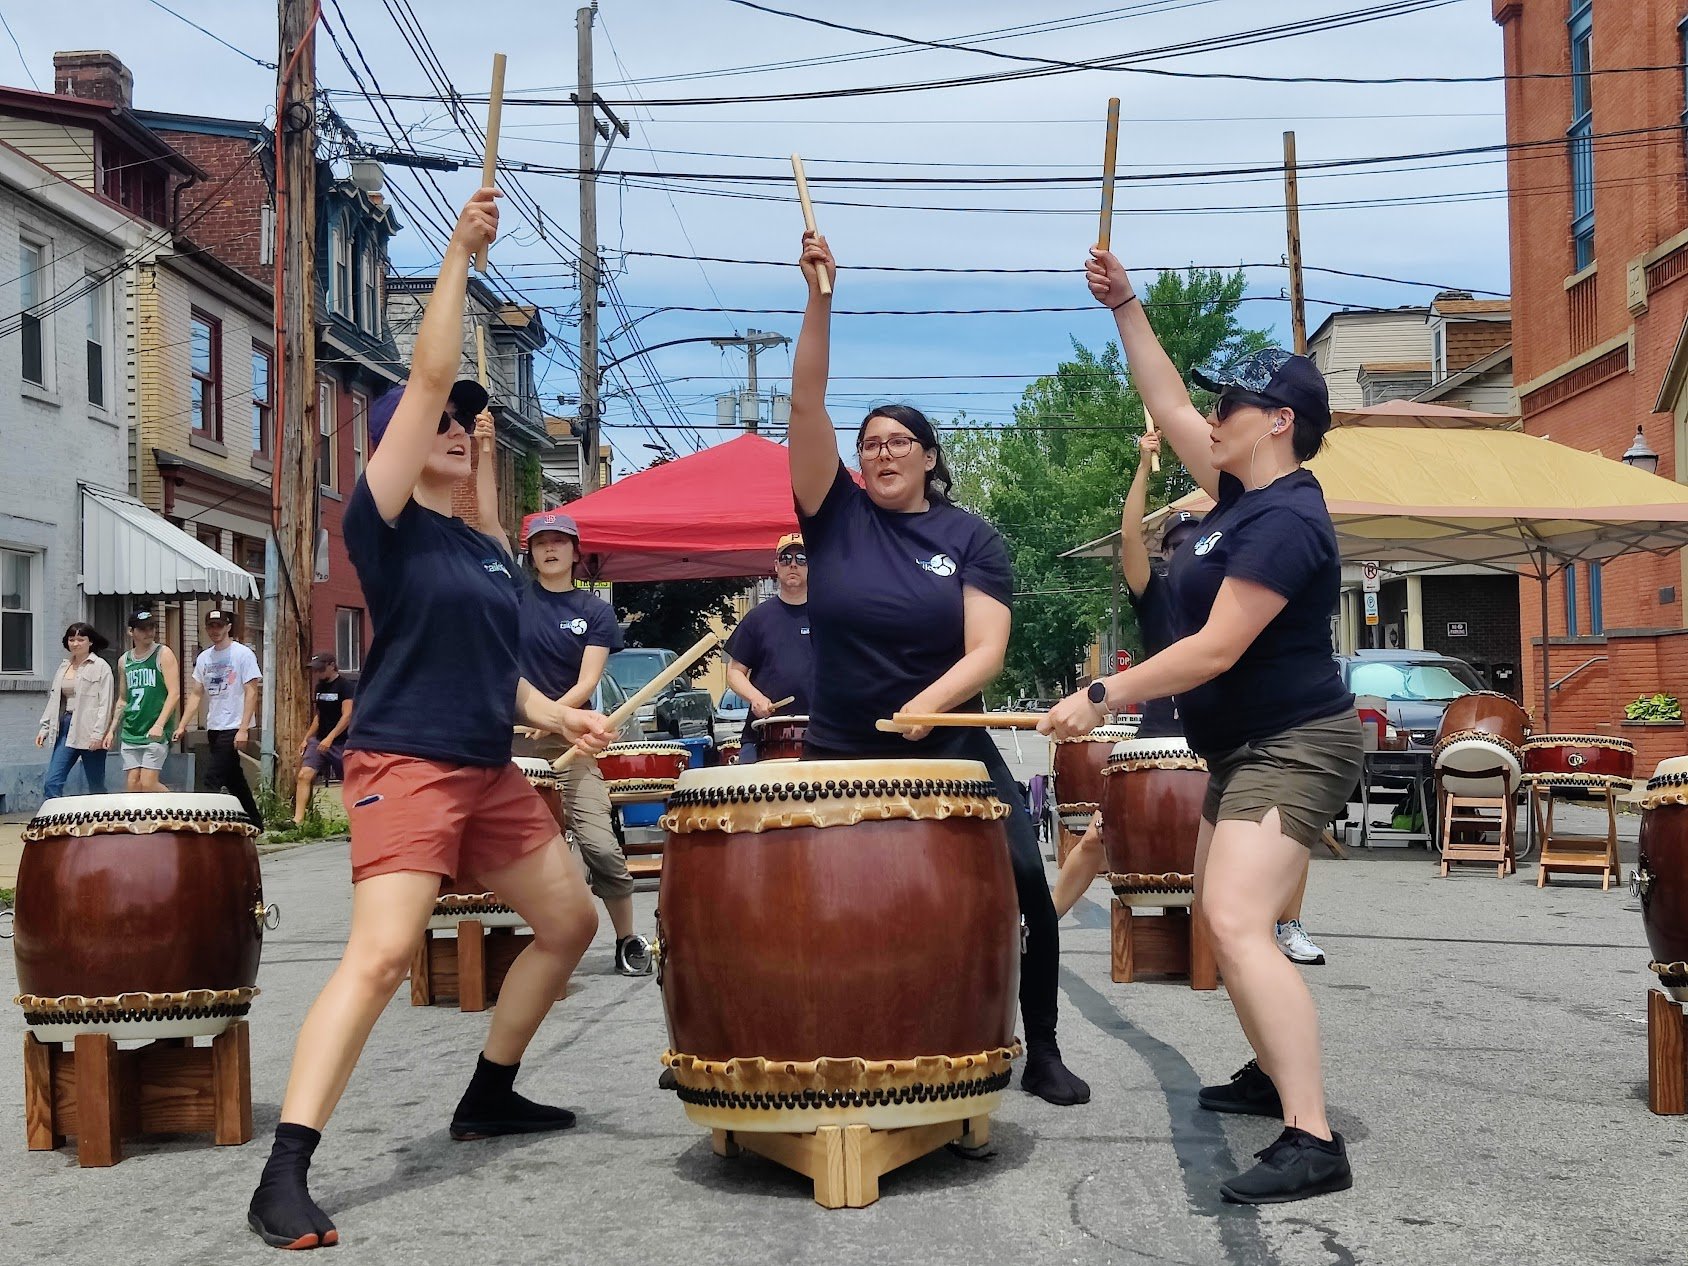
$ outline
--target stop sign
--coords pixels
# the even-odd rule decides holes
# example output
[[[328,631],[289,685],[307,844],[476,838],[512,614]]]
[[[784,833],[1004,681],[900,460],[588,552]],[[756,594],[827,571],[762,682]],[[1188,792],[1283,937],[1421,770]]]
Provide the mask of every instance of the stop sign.
[[[1115,663],[1116,672],[1123,672],[1130,667],[1132,660],[1130,652],[1125,649],[1116,650]]]

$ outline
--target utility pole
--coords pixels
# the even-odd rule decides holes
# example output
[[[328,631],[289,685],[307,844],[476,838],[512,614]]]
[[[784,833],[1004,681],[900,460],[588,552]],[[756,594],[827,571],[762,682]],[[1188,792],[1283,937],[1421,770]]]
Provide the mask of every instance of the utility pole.
[[[748,433],[756,433],[758,429],[760,403],[758,393],[757,357],[760,350],[771,347],[789,345],[791,341],[787,336],[750,329],[743,336],[709,339],[711,343],[720,348],[741,347],[746,351],[748,359],[748,380],[746,396],[751,403],[748,409],[741,408],[741,416]]]
[[[1284,174],[1286,203],[1290,297],[1294,350],[1297,354],[1305,355],[1307,351],[1307,337],[1301,243],[1299,225],[1295,131],[1287,131],[1283,133],[1284,151]]]
[[[578,108],[578,130],[580,335],[579,416],[581,437],[583,491],[588,493],[598,488],[598,453],[601,430],[598,353],[598,309],[600,274],[597,229],[596,184],[601,161],[595,145],[599,135],[608,142],[602,158],[606,160],[616,135],[627,137],[631,131],[595,94],[593,82],[593,50],[592,29],[597,6],[595,2],[577,10],[577,92],[571,96]],[[614,128],[595,117],[600,108],[608,116]]]
[[[318,421],[315,384],[315,80],[312,0],[279,0],[278,111],[276,129],[277,262],[280,283],[275,298],[275,347],[280,354],[279,449],[273,475],[273,546],[279,592],[271,638],[276,650],[274,679],[265,683],[265,693],[274,693],[273,787],[291,789],[311,710],[306,668],[312,642],[310,623],[316,533]]]

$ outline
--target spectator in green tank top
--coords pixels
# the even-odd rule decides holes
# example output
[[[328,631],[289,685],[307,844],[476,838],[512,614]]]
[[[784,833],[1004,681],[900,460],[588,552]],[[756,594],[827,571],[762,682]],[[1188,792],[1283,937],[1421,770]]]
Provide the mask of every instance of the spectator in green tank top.
[[[149,609],[135,612],[127,621],[132,648],[119,659],[119,673],[121,696],[107,740],[109,746],[121,737],[121,753],[128,792],[165,792],[160,776],[168,750],[166,735],[177,710],[179,691],[179,668],[175,653],[157,641],[157,621]]]

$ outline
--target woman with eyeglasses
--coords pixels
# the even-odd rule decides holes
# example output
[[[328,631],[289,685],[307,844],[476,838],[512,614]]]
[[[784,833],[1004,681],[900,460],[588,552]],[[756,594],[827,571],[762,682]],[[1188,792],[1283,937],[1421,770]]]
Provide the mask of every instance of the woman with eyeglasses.
[[[273,1148],[248,1210],[248,1224],[270,1245],[297,1250],[338,1243],[338,1231],[307,1190],[308,1165],[373,1025],[403,979],[434,907],[442,876],[471,873],[517,910],[534,934],[505,977],[482,1054],[449,1125],[453,1140],[568,1129],[573,1113],[530,1101],[512,1089],[523,1052],[594,935],[598,920],[578,865],[570,858],[552,814],[510,758],[516,717],[596,751],[614,739],[602,716],[549,700],[519,678],[517,649],[520,585],[507,540],[484,534],[452,515],[453,491],[471,474],[470,430],[488,397],[474,382],[454,381],[461,361],[464,301],[470,257],[497,235],[496,190],[482,188],[468,201],[454,230],[415,341],[409,381],[375,400],[367,415],[372,454],[347,503],[344,524],[347,547],[373,618],[374,633],[346,746],[344,796],[350,821],[353,892],[350,934],[339,964],[311,1008],[300,1031]]]
[[[1331,422],[1326,383],[1310,359],[1273,348],[1254,353],[1222,372],[1195,375],[1196,383],[1219,398],[1206,419],[1194,406],[1177,369],[1164,351],[1121,263],[1109,252],[1094,248],[1085,270],[1093,297],[1111,309],[1138,392],[1193,477],[1216,502],[1193,539],[1178,549],[1169,573],[1183,637],[1157,655],[1060,702],[1039,727],[1059,737],[1089,732],[1112,703],[1177,695],[1187,740],[1211,771],[1197,851],[1195,885],[1230,997],[1256,1056],[1225,1085],[1204,1088],[1197,1099],[1208,1110],[1280,1117],[1285,1128],[1252,1169],[1220,1185],[1223,1198],[1240,1203],[1278,1203],[1346,1189],[1353,1184],[1345,1144],[1326,1119],[1318,1022],[1311,994],[1274,939],[1274,922],[1304,875],[1309,853],[1345,802],[1361,771],[1361,733],[1353,699],[1341,680],[1332,652],[1330,619],[1338,601],[1341,565],[1336,537],[1319,482],[1303,465],[1318,452]]]
[[[805,233],[800,263],[810,291],[794,360],[789,446],[792,483],[809,559],[811,624],[817,666],[804,754],[811,758],[931,757],[979,760],[1012,813],[1006,823],[1019,903],[1028,931],[1020,984],[1020,1006],[1027,1047],[1021,1088],[1058,1106],[1088,1102],[1091,1088],[1064,1065],[1057,1040],[1059,930],[1032,822],[1017,784],[987,731],[954,728],[924,729],[905,735],[880,733],[875,722],[901,711],[929,714],[982,709],[982,688],[1001,671],[1011,626],[1013,579],[1006,543],[989,523],[949,502],[950,477],[933,425],[919,410],[903,405],[879,405],[863,420],[855,440],[863,482],[859,488],[841,461],[824,399],[829,375],[831,296],[820,292],[819,279],[837,272],[825,238]]]

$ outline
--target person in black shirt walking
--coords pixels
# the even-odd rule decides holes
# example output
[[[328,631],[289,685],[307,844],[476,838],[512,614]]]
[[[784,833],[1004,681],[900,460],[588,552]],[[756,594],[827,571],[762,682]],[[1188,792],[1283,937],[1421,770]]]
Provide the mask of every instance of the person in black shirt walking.
[[[776,714],[775,703],[790,698],[778,711],[785,716],[808,715],[814,663],[808,605],[808,560],[803,538],[798,532],[782,536],[776,548],[777,600],[758,603],[739,623],[726,643],[727,685],[749,704],[750,712],[743,731],[739,764],[755,762],[756,721]]]
[[[294,823],[302,826],[309,808],[313,785],[317,776],[343,778],[344,742],[351,719],[355,691],[350,681],[339,673],[336,656],[320,652],[312,658],[311,667],[317,678],[313,693],[316,720],[303,748],[296,783]]]
[[[864,483],[859,487],[842,464],[824,398],[829,371],[831,297],[820,292],[819,277],[836,269],[825,239],[805,233],[800,264],[810,290],[793,366],[789,437],[792,485],[809,557],[811,626],[817,664],[804,755],[814,759],[900,756],[974,759],[984,764],[1010,814],[1006,824],[1021,913],[1028,929],[1019,988],[1027,1051],[1021,1088],[1057,1105],[1087,1103],[1091,1088],[1064,1066],[1056,1036],[1059,957],[1058,927],[1032,822],[1017,784],[988,732],[974,729],[921,729],[902,735],[880,733],[875,722],[898,711],[930,714],[982,708],[981,690],[1002,668],[1010,631],[1013,579],[1006,545],[992,526],[948,501],[950,478],[934,428],[919,410],[903,405],[879,405],[864,420],[855,439]]]
[[[1273,941],[1274,922],[1305,872],[1307,853],[1342,806],[1360,771],[1360,723],[1331,651],[1330,617],[1338,599],[1341,563],[1335,534],[1318,480],[1302,465],[1318,452],[1331,421],[1325,382],[1311,361],[1272,347],[1196,381],[1219,398],[1207,419],[1194,407],[1178,371],[1161,346],[1122,266],[1111,253],[1096,248],[1085,270],[1092,295],[1112,310],[1137,389],[1194,478],[1216,502],[1197,535],[1178,550],[1170,572],[1184,637],[1156,656],[1058,703],[1040,727],[1058,736],[1088,732],[1113,701],[1177,695],[1188,742],[1211,770],[1196,858],[1196,888],[1230,997],[1257,1058],[1225,1086],[1204,1089],[1198,1099],[1208,1109],[1282,1117],[1285,1128],[1254,1168],[1220,1185],[1224,1199],[1246,1203],[1277,1203],[1345,1189],[1353,1184],[1345,1146],[1326,1120],[1317,1015],[1307,986]]]

